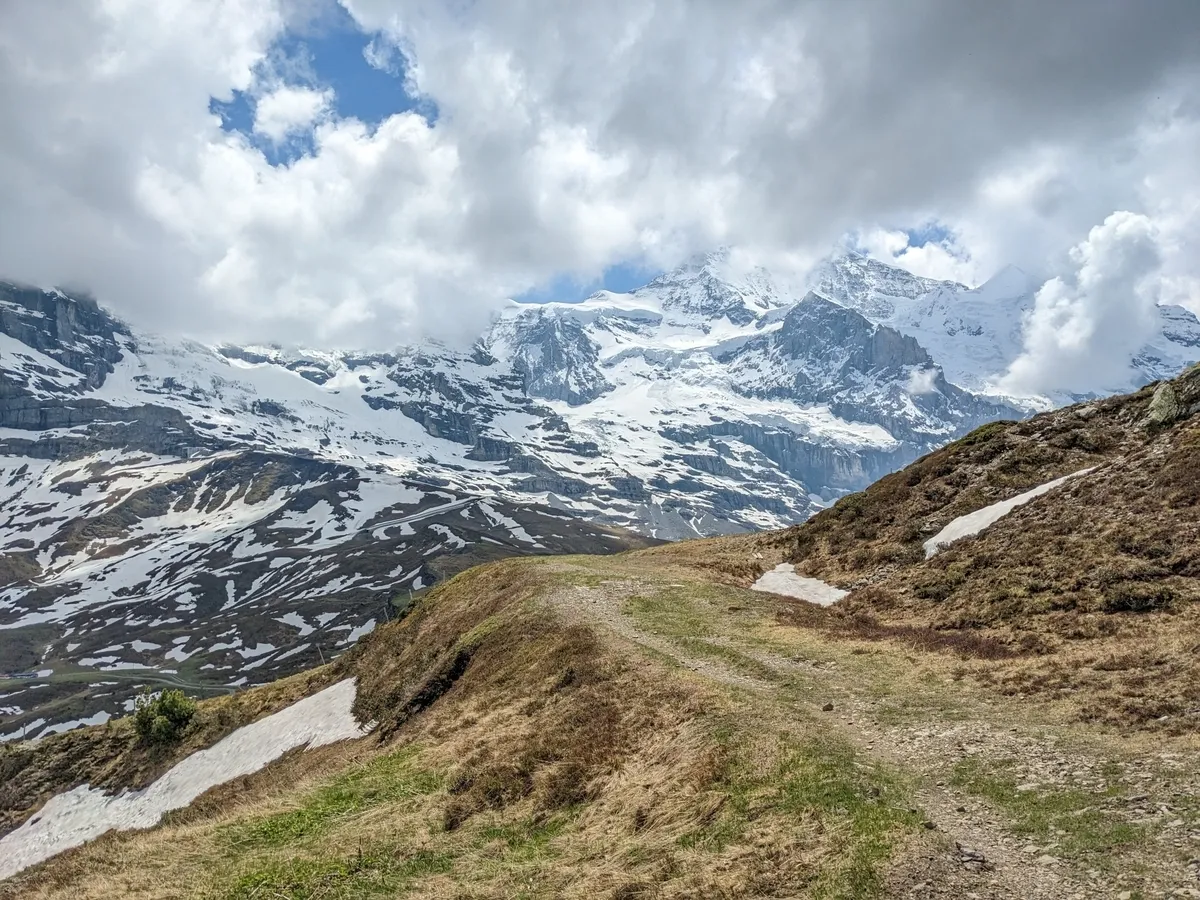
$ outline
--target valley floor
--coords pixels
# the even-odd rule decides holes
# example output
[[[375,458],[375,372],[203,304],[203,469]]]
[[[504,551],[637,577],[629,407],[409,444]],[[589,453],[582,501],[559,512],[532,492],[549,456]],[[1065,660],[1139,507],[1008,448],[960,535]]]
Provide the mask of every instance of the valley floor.
[[[359,714],[379,721],[373,736],[286,756],[257,774],[217,789],[148,832],[112,834],[0,884],[4,898],[193,897],[256,898],[409,897],[816,898],[1095,898],[1200,897],[1200,744],[1194,736],[1127,732],[1073,722],[1060,706],[1000,695],[970,674],[957,656],[888,640],[866,641],[810,625],[831,611],[733,584],[744,578],[697,542],[611,557],[559,557],[508,561],[473,570],[441,586],[407,621],[380,630],[340,666],[360,679]],[[747,537],[720,544],[726,558],[751,555],[769,570],[774,550]]]

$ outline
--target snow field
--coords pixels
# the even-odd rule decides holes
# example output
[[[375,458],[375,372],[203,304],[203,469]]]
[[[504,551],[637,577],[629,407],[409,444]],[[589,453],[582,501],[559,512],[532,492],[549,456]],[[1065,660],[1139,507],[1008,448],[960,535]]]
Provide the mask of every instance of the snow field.
[[[1016,496],[954,519],[933,537],[923,544],[927,560],[944,547],[962,538],[976,535],[1005,516],[1013,510],[1054,489],[1071,479],[1092,471],[1094,466],[1053,480]]]
[[[783,563],[763,575],[751,586],[752,590],[774,593],[792,597],[822,606],[829,606],[846,596],[849,592],[835,587],[820,580],[795,574],[795,565]]]
[[[111,795],[84,785],[54,797],[26,823],[0,840],[0,880],[57,854],[96,838],[108,831],[153,828],[166,812],[184,807],[210,788],[255,772],[294,747],[315,747],[361,736],[370,728],[358,725],[351,712],[356,683],[352,678],[334,685],[232,733],[213,746],[188,756],[144,790]]]

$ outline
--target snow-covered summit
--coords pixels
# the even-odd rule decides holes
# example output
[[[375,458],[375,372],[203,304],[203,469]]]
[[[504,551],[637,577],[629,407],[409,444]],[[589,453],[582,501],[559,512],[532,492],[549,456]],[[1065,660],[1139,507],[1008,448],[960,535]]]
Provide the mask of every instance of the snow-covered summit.
[[[1057,398],[1011,398],[996,394],[995,383],[1021,351],[1023,323],[1035,296],[1028,276],[1010,266],[977,288],[922,277],[849,252],[827,260],[812,273],[812,293],[801,294],[763,268],[744,265],[728,250],[698,257],[629,293],[598,292],[581,303],[510,304],[467,354],[434,344],[379,353],[203,345],[136,334],[87,302],[12,286],[0,292],[0,333],[6,394],[0,400],[1,451],[58,456],[127,444],[147,452],[178,454],[231,447],[304,453],[342,463],[423,476],[464,490],[489,492],[668,537],[786,524],[982,422],[1021,414]],[[1200,322],[1184,309],[1161,307],[1161,329],[1131,363],[1132,378],[1142,382],[1167,375],[1200,355]]]
[[[860,312],[869,318],[883,320],[894,314],[897,301],[911,301],[938,290],[963,291],[969,288],[956,282],[937,280],[915,275],[902,268],[889,265],[853,251],[847,251],[825,261],[816,267],[809,277],[812,290]]]

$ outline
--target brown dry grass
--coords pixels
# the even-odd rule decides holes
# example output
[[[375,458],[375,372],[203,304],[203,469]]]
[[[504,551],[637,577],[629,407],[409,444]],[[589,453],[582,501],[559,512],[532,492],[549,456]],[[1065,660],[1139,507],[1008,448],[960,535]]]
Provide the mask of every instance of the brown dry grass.
[[[1005,695],[1066,701],[1077,719],[1119,727],[1194,732],[1200,722],[1200,620],[1200,420],[1192,418],[1164,427],[1147,427],[1145,416],[1154,385],[1134,394],[1045,414],[1024,422],[989,425],[841,502],[804,525],[779,534],[798,571],[854,589],[830,616],[817,616],[801,603],[780,620],[812,627],[833,638],[872,640],[951,655],[965,661],[961,670]],[[1088,465],[1100,468],[1005,516],[976,538],[961,540],[926,561],[921,543],[955,517]],[[1192,370],[1173,382],[1186,410],[1198,406],[1200,372]]]
[[[796,563],[798,571],[846,587],[857,587],[923,559],[922,543],[956,517],[1010,497],[1055,478],[1113,459],[1147,442],[1146,432],[1138,427],[1153,394],[1152,387],[1139,392],[1036,416],[1024,422],[999,422],[983,426],[962,439],[920,459],[902,471],[884,477],[861,493],[850,495],[802,525],[778,533],[777,539],[784,547],[788,560]]]
[[[0,888],[0,895],[37,898],[318,896],[527,897],[643,897],[872,896],[892,837],[916,822],[901,803],[902,787],[789,705],[781,706],[711,684],[551,609],[545,599],[565,577],[551,565],[525,559],[474,569],[428,594],[409,618],[376,632],[345,663],[359,678],[359,711],[381,723],[373,737],[309,753],[294,753],[259,773],[213,791],[161,828],[141,834],[113,834],[28,872]],[[323,820],[322,803],[396,754],[410,754],[388,776],[386,796]],[[406,779],[426,786],[410,793],[394,789]],[[662,571],[661,562],[643,559],[635,568]],[[320,822],[310,837],[294,823]]]
[[[1156,436],[1153,441],[1060,488],[1051,498],[1016,509],[977,538],[958,542],[932,558],[894,569],[849,596],[840,613],[852,622],[865,619],[892,629],[920,629],[941,634],[947,646],[980,660],[1016,659],[972,668],[977,677],[1007,694],[1074,697],[1079,718],[1124,727],[1149,727],[1192,732],[1200,721],[1200,630],[1200,583],[1196,561],[1200,556],[1200,422],[1191,421]],[[1006,652],[987,652],[987,646],[1005,648]]]
[[[765,532],[683,541],[628,554],[626,558],[634,565],[667,564],[678,567],[690,573],[702,573],[706,579],[716,583],[734,586],[746,586],[784,560],[785,547],[781,532]]]

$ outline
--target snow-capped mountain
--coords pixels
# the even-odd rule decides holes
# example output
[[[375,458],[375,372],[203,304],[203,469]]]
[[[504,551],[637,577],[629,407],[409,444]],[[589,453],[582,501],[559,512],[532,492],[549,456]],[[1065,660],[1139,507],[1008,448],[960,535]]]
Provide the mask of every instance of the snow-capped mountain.
[[[513,553],[618,550],[639,544],[630,531],[662,539],[787,525],[989,420],[1019,417],[1054,398],[1003,398],[990,386],[1020,351],[1022,319],[1033,303],[1033,285],[1012,269],[977,289],[924,279],[860,256],[843,254],[817,269],[809,292],[788,290],[763,270],[735,271],[726,253],[696,260],[628,294],[599,293],[581,303],[511,304],[468,352],[433,344],[378,353],[208,345],[138,333],[87,298],[0,284],[0,667],[55,673],[15,693],[0,686],[0,737],[120,711],[135,684],[162,680],[224,687],[292,672],[338,651],[392,608],[391,600],[475,561]],[[1200,357],[1200,321],[1179,307],[1162,307],[1160,332],[1130,363],[1139,382],[1159,378]]]
[[[1023,350],[1023,323],[1033,308],[1038,285],[1025,273],[1012,265],[1004,268],[981,286],[972,289],[959,283],[922,278],[881,262],[851,253],[827,262],[813,274],[815,290],[857,310],[873,322],[886,325],[916,339],[938,363],[948,381],[972,391],[999,397],[995,384]],[[1125,393],[1149,382],[1172,377],[1200,356],[1200,323],[1192,312],[1177,305],[1159,305],[1156,310],[1158,321],[1153,337],[1130,360],[1129,380],[1092,386],[1095,394]],[[1037,409],[1087,399],[1087,395],[1061,393],[1046,397],[1005,398],[1020,405]]]
[[[1033,287],[1019,270],[1007,269],[979,288],[922,278],[863,256],[843,253],[816,270],[807,294],[789,293],[763,269],[735,272],[726,252],[692,262],[628,294],[598,293],[582,303],[511,304],[468,353],[431,343],[380,354],[205,345],[136,333],[87,300],[12,286],[0,290],[1,453],[61,459],[99,448],[185,455],[235,448],[302,454],[518,502],[536,504],[664,538],[788,524],[984,421],[1015,416],[1064,398],[1013,398],[997,394],[993,384],[1020,352],[1022,321],[1033,303]],[[1200,355],[1200,323],[1189,311],[1163,306],[1159,334],[1132,360],[1133,384],[1098,386],[1098,390],[1123,389],[1173,374]]]
[[[185,458],[108,449],[68,461],[0,456],[0,684],[13,671],[36,675],[0,692],[0,740],[48,732],[125,713],[142,684],[182,685],[197,693],[217,692],[310,668],[342,652],[378,623],[398,614],[412,593],[474,564],[509,555],[616,551],[645,544],[635,538],[539,507],[515,505],[295,454],[229,450]]]

